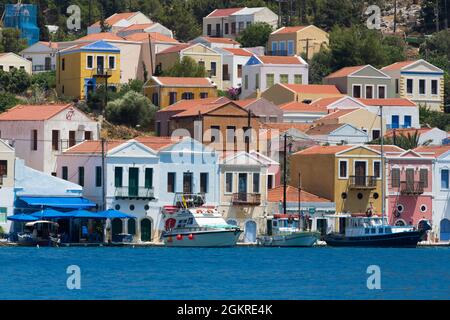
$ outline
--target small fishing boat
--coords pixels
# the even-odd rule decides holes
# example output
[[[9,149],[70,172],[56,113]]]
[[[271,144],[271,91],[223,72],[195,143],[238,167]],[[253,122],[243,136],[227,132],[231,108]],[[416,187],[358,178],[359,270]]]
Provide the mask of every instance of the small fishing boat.
[[[320,233],[311,231],[303,230],[302,229],[299,223],[299,215],[291,214],[275,214],[274,216],[267,219],[268,230],[268,234],[257,238],[259,245],[271,247],[312,247],[320,237]]]
[[[25,223],[25,231],[17,234],[18,239],[17,244],[20,246],[58,246],[60,243],[60,239],[58,236],[56,231],[59,226],[56,222],[41,220],[29,222]]]
[[[416,247],[418,242],[424,237],[427,231],[431,229],[428,222],[422,221],[417,228],[414,226],[392,226],[387,223],[387,217],[356,215],[336,215],[335,217],[340,219],[340,221],[343,225],[340,232],[331,233],[326,235],[324,239],[329,246],[346,247]]]
[[[235,246],[242,231],[236,226],[228,224],[218,212],[216,208],[212,207],[179,208],[171,206],[167,206],[163,208],[163,215],[165,218],[165,230],[162,234],[163,241],[166,246],[175,247],[228,247]]]

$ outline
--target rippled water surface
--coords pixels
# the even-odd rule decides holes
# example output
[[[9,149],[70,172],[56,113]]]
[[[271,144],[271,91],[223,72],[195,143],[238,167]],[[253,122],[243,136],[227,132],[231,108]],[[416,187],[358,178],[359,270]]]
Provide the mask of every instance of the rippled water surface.
[[[381,249],[339,248],[266,248],[243,247],[222,249],[166,248],[24,248],[2,247],[0,251],[1,270],[0,275],[0,299],[450,299],[450,248]],[[381,290],[368,290],[367,285],[367,267],[375,264],[381,269]],[[68,290],[66,283],[69,276],[66,272],[69,265],[78,265],[81,271],[81,290]]]

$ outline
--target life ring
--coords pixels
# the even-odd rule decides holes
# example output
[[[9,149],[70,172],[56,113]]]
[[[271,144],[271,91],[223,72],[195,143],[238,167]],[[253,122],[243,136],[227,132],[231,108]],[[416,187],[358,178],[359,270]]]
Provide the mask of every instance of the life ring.
[[[372,208],[368,208],[366,211],[366,215],[367,217],[371,217],[373,215],[373,211]]]
[[[165,227],[166,231],[167,231],[174,228],[176,224],[176,219],[172,218],[170,218],[165,221]]]

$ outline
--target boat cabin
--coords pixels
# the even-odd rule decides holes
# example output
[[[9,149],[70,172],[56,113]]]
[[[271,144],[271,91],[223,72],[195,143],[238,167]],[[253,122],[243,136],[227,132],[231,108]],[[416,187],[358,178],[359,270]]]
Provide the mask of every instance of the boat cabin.
[[[285,233],[294,232],[301,230],[305,231],[311,229],[312,220],[304,216],[301,216],[299,221],[299,214],[275,214],[272,216],[267,217],[267,235],[277,235]]]

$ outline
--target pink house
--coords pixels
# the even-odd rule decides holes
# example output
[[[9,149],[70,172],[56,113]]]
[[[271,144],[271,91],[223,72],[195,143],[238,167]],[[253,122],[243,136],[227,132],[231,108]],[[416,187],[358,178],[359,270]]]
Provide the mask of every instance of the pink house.
[[[405,225],[409,224],[417,226],[421,220],[432,220],[432,168],[433,158],[420,155],[412,150],[409,150],[397,155],[392,155],[387,157],[388,168],[387,179],[387,202],[388,200],[387,211],[390,224],[401,225]]]

